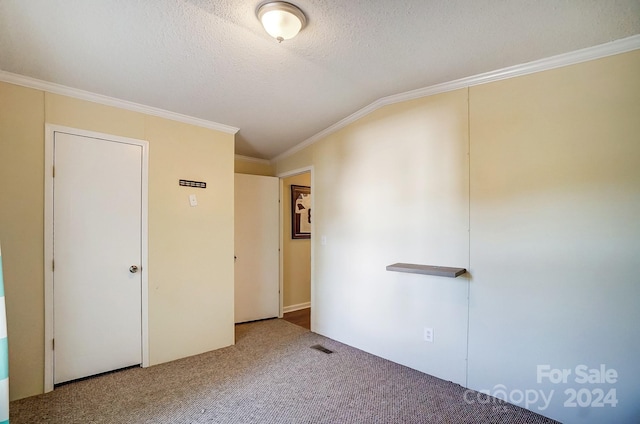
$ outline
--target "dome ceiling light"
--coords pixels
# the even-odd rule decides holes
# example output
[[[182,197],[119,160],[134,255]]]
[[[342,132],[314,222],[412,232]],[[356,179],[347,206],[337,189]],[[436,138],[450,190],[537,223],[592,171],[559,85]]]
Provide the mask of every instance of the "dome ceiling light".
[[[281,1],[266,2],[258,7],[256,14],[268,34],[277,39],[279,43],[292,38],[296,36],[300,30],[304,28],[306,24],[306,18],[303,12],[296,6],[290,3]]]

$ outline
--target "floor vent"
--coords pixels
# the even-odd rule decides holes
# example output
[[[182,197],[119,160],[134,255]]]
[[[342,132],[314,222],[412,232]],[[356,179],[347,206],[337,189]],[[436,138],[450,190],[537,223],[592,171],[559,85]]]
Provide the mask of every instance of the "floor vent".
[[[310,347],[313,349],[315,349],[324,353],[329,354],[333,353],[333,351],[328,349],[321,345],[314,345]]]

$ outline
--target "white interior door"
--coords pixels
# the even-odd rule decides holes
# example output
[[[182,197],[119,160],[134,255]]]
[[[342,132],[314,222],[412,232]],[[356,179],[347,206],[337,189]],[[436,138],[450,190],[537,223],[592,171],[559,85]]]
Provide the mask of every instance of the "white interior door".
[[[236,257],[235,270],[235,323],[275,317],[279,314],[279,179],[275,177],[235,174],[235,253]]]
[[[59,383],[142,363],[141,280],[142,218],[142,146],[102,139],[56,132],[54,138],[54,153],[55,177],[53,181],[53,204],[54,224],[53,249],[55,266],[53,275],[54,355],[54,382]]]

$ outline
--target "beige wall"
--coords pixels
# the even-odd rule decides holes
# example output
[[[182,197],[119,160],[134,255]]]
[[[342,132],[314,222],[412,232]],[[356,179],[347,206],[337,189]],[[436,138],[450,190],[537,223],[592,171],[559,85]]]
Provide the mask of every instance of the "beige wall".
[[[148,140],[150,145],[149,176],[149,339],[151,365],[233,344],[233,202],[234,136],[134,112],[11,85],[0,82],[0,136],[2,178],[0,182],[0,230],[3,246],[10,354],[11,398],[16,399],[43,392],[44,349],[43,272],[44,125],[48,123]],[[193,209],[187,204],[190,190],[177,186],[180,178],[209,181],[207,189],[197,191],[199,206]],[[29,190],[17,186],[15,181],[23,181]]]
[[[567,423],[631,422],[637,417],[640,395],[634,385],[640,378],[640,366],[636,358],[640,345],[640,287],[636,272],[640,247],[640,50],[620,55],[386,107],[379,110],[276,164],[278,174],[306,166],[314,166],[314,327],[317,332],[426,372],[459,382],[462,361],[463,385],[479,390],[543,390],[546,397],[554,390],[552,401],[545,407],[540,399],[528,408]],[[619,382],[596,387],[615,390],[619,402],[615,408],[565,408],[566,389],[594,389],[571,380],[566,384],[537,383],[536,366],[548,364],[551,368],[606,367],[618,371]],[[468,267],[467,279],[448,279],[384,272],[384,266],[398,261]],[[435,328],[435,343],[421,342],[423,326]],[[325,246],[318,243],[322,235],[328,238]]]
[[[283,242],[283,308],[304,304],[311,302],[310,282],[311,276],[311,239],[291,239],[292,226],[291,221],[291,185],[307,186],[311,187],[311,178],[308,172],[303,174],[297,175],[283,179],[283,206],[284,216],[283,229],[284,233]]]
[[[146,139],[150,141],[149,244],[149,312],[150,362],[156,364],[234,344],[234,280],[233,267],[234,189],[234,136],[155,117],[146,117]],[[208,182],[206,189],[188,189],[177,185],[180,178]],[[198,206],[194,208],[189,206],[188,194],[197,194]]]
[[[44,375],[44,263],[43,257],[44,241],[44,92],[0,83],[0,238],[4,275],[8,331],[10,390],[11,399],[17,399],[42,392]]]
[[[254,175],[271,176],[275,176],[274,170],[274,166],[268,162],[249,160],[241,158],[235,157],[235,173],[249,174]]]
[[[450,280],[434,277],[388,272],[385,266],[399,262],[468,267],[468,158],[467,89],[454,92],[385,107],[300,152],[300,156],[277,164],[279,172],[314,165],[314,273],[312,324],[315,331],[386,358],[461,384],[465,383],[468,279]],[[426,344],[422,339],[424,326],[435,328],[438,344]],[[322,237],[326,237],[326,245],[321,244]]]
[[[542,412],[563,422],[634,422],[639,415],[640,394],[637,383],[640,373],[637,355],[640,350],[640,287],[637,266],[640,261],[640,50],[630,53],[509,80],[470,88],[471,142],[471,257],[473,280],[470,293],[469,384],[474,389],[491,389],[501,383],[509,388],[534,389],[557,392],[549,407]],[[591,389],[617,390],[617,407],[565,408],[565,389]],[[570,383],[576,378],[575,367],[581,365],[597,369],[602,364],[618,372],[620,382],[598,386]],[[551,384],[547,378],[537,385],[537,365],[571,369],[572,376],[567,385]]]

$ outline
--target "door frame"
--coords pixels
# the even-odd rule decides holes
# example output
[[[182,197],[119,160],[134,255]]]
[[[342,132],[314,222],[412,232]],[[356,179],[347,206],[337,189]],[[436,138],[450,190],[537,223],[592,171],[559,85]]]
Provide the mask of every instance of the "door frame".
[[[311,208],[313,216],[311,224],[311,247],[310,284],[311,322],[311,331],[316,332],[316,318],[315,320],[316,310],[314,303],[315,283],[315,272],[314,237],[316,233],[315,218],[318,215],[314,212],[315,204],[315,200],[314,165],[304,167],[276,174],[280,182],[280,256],[280,305],[279,318],[282,318],[284,314],[283,308],[284,276],[284,254],[283,250],[285,233],[287,230],[284,225],[284,214],[291,212],[284,210],[284,202],[282,201],[284,194],[284,179],[290,177],[306,173],[310,173],[311,185]]]
[[[44,189],[44,307],[45,323],[44,346],[45,359],[44,364],[44,393],[54,390],[54,352],[53,348],[54,328],[53,260],[54,226],[53,205],[54,183],[53,168],[54,162],[54,137],[57,132],[141,146],[142,150],[142,185],[141,226],[141,259],[142,299],[141,310],[142,326],[141,330],[142,346],[142,367],[149,367],[148,314],[148,173],[149,145],[148,141],[130,138],[46,123],[45,126]]]

